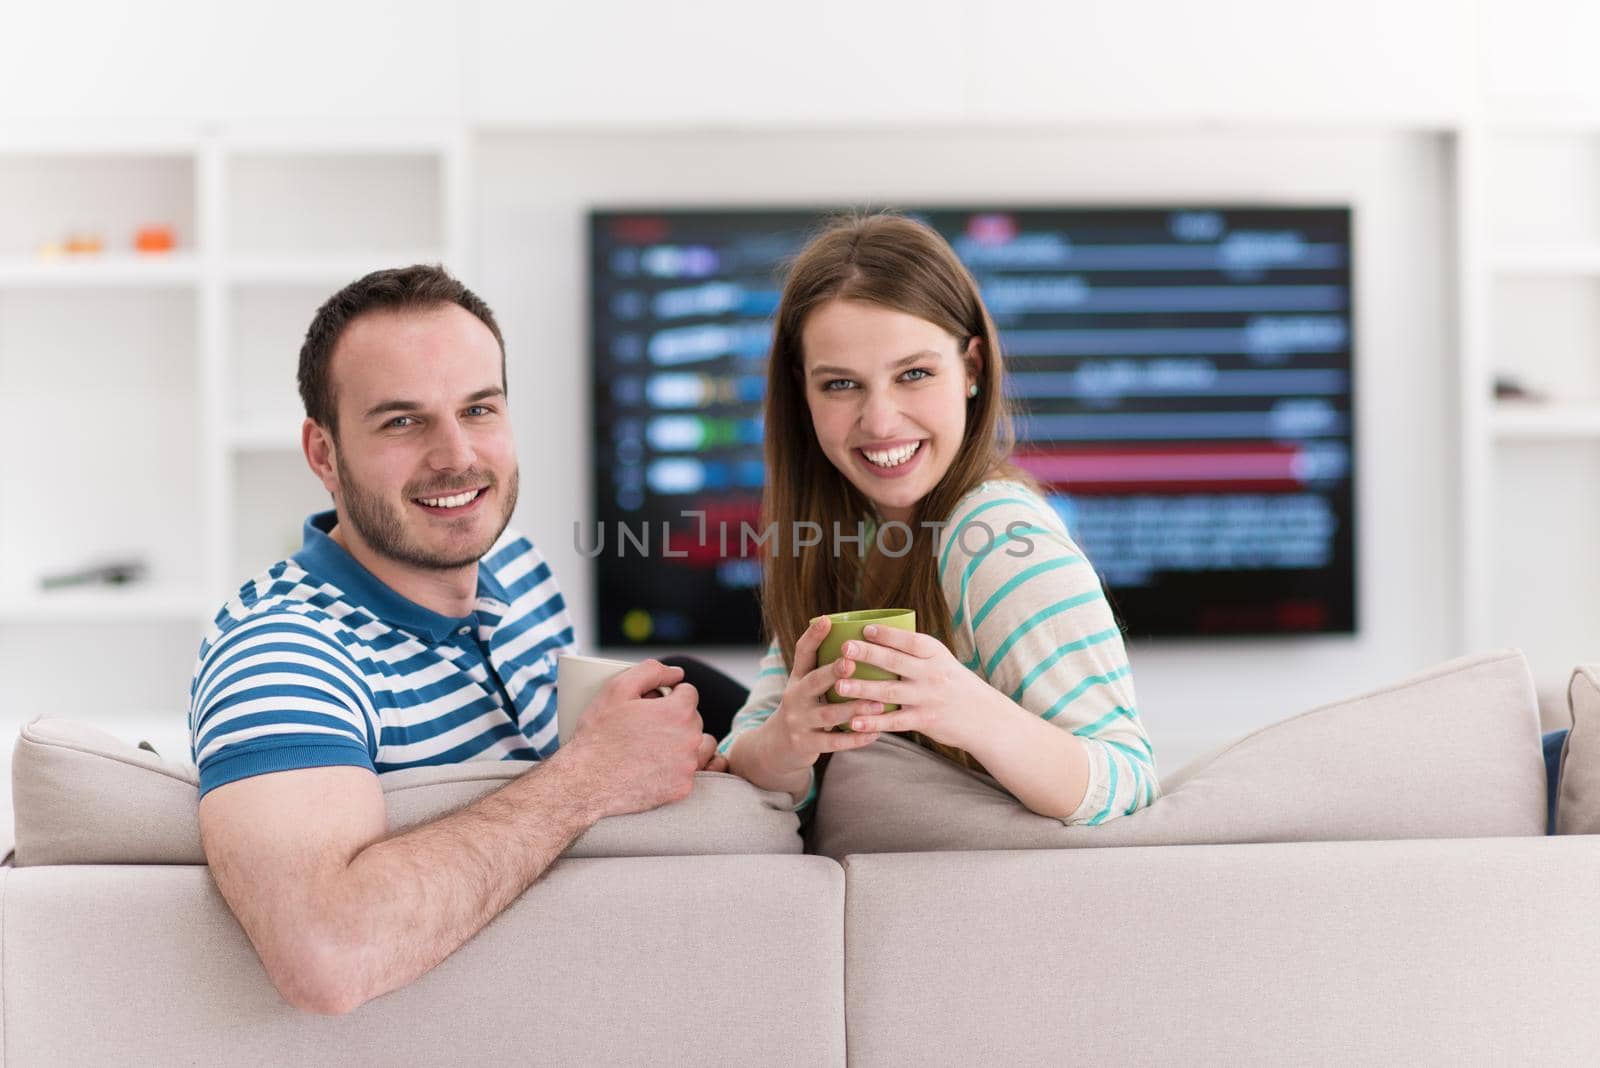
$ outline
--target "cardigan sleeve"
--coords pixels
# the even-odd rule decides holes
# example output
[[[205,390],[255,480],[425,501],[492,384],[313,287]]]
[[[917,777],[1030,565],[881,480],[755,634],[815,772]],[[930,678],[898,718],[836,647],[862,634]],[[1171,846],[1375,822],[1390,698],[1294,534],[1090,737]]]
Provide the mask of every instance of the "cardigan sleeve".
[[[952,632],[959,655],[966,652],[966,665],[1021,707],[1080,738],[1089,756],[1089,786],[1082,803],[1063,823],[1096,825],[1133,812],[1160,796],[1153,751],[1137,709],[1130,664],[1119,627],[1095,569],[1050,506],[1026,486],[992,482],[958,506],[955,518],[941,533],[939,565],[941,585],[952,614]]]

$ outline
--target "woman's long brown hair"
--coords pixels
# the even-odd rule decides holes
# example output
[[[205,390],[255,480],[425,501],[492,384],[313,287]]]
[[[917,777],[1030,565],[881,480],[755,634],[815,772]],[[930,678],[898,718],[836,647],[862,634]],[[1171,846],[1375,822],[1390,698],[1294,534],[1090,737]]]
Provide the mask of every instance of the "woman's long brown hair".
[[[776,315],[765,402],[765,487],[762,525],[773,533],[763,571],[762,606],[766,631],[792,669],[794,646],[814,616],[858,608],[910,608],[916,612],[918,629],[950,645],[950,612],[940,585],[932,531],[920,524],[946,521],[958,500],[986,479],[999,474],[1032,482],[1008,462],[1014,434],[1002,390],[1003,372],[997,334],[974,280],[942,237],[922,223],[891,213],[837,220],[807,245],[791,265]],[[965,349],[972,337],[979,340],[982,357],[977,397],[968,399],[964,442],[940,482],[913,508],[911,550],[896,559],[883,554],[876,540],[864,556],[849,545],[836,553],[835,532],[854,537],[860,524],[875,522],[873,506],[826,458],[814,430],[804,386],[802,331],[809,314],[824,303],[838,299],[866,302],[910,314],[944,329]],[[822,527],[822,544],[796,549],[797,524],[810,521]],[[889,547],[897,553],[905,546],[899,540]]]

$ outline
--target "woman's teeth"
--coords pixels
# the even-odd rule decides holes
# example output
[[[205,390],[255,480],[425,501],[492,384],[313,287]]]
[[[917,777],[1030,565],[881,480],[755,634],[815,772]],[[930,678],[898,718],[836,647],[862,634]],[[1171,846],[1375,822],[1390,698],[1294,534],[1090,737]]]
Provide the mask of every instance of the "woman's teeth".
[[[862,450],[864,456],[875,465],[888,468],[896,467],[905,462],[919,450],[921,441],[884,451]]]
[[[445,508],[459,507],[471,502],[482,490],[473,490],[452,496],[439,498],[418,498],[419,502],[427,506]]]

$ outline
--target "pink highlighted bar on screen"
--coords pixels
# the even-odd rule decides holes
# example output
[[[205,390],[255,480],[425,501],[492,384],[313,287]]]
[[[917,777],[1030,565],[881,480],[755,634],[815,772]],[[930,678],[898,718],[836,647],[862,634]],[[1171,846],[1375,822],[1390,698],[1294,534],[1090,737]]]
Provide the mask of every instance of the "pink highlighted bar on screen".
[[[1258,445],[1244,447],[1184,446],[1146,449],[1073,449],[1018,453],[1016,463],[1042,482],[1079,494],[1102,494],[1140,492],[1251,492],[1292,491],[1304,489],[1300,451],[1296,446]]]

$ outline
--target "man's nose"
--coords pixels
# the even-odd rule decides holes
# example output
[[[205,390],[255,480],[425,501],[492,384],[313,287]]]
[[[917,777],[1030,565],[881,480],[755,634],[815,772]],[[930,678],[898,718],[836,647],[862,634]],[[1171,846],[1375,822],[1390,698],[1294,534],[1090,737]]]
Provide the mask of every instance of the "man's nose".
[[[476,459],[470,439],[465,430],[458,422],[448,421],[438,424],[430,442],[428,459],[431,466],[443,470],[457,470],[471,467]]]

